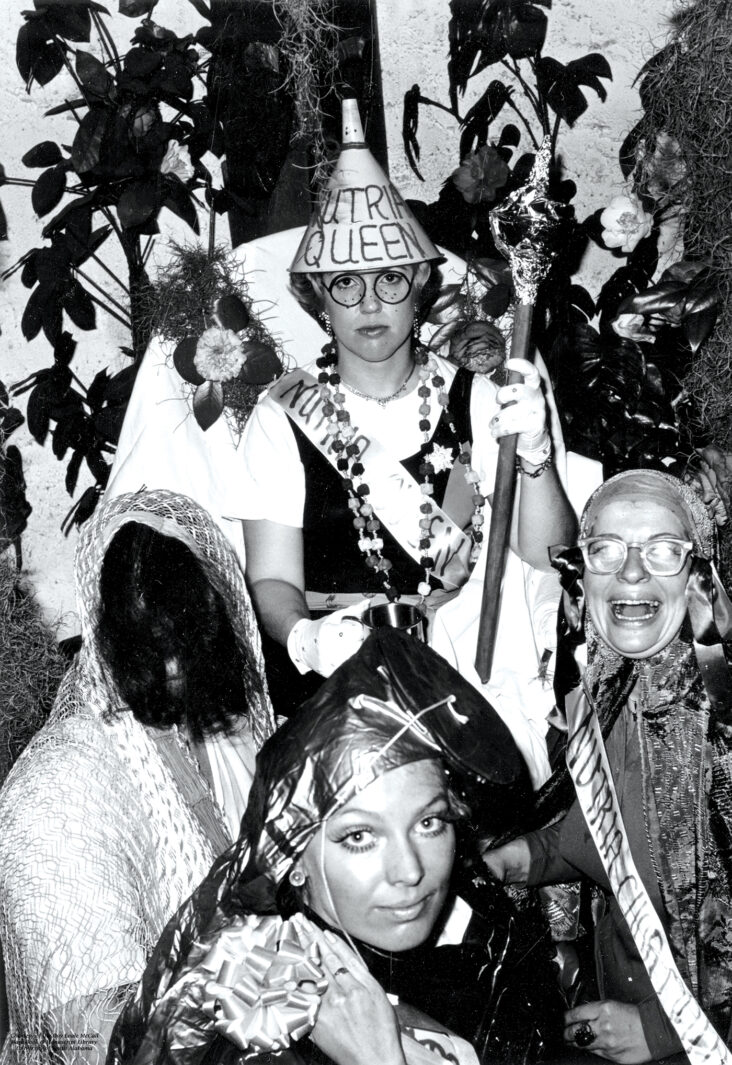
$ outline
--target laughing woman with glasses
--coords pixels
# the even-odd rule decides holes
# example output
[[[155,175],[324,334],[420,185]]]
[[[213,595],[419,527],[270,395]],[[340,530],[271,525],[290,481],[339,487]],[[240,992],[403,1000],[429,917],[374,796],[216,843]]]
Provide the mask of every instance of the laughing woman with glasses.
[[[521,478],[511,543],[515,555],[539,569],[548,569],[548,544],[571,536],[575,521],[554,467],[546,406],[537,370],[523,359],[509,366],[525,375],[522,383],[498,389],[492,380],[460,368],[423,347],[418,330],[439,290],[441,256],[364,144],[355,101],[344,101],[344,147],[291,267],[291,286],[301,305],[323,324],[331,339],[314,362],[280,378],[254,410],[241,443],[247,511],[244,524],[248,578],[263,631],[270,689],[276,709],[286,713],[359,647],[367,632],[355,615],[365,598],[431,606],[446,592],[456,592],[468,579],[488,530],[498,437],[517,432]]]
[[[567,618],[578,628],[584,601],[587,664],[582,683],[563,697],[569,732],[566,764],[575,784],[576,800],[563,819],[484,854],[489,869],[503,881],[539,884],[585,877],[599,886],[601,901],[595,946],[599,996],[565,1014],[565,1040],[616,1062],[647,1062],[693,1046],[709,1061],[726,1062],[732,1014],[732,698],[727,652],[732,634],[732,606],[715,570],[715,525],[693,489],[665,473],[644,470],[621,473],[600,487],[585,507],[577,549],[559,549],[554,556],[565,585]],[[549,788],[558,794],[562,780],[557,777]]]

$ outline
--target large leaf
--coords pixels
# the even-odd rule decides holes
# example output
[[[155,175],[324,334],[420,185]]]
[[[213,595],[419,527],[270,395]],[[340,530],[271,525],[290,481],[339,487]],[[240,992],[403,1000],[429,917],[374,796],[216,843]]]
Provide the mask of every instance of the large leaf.
[[[141,48],[134,48],[127,52],[124,62],[124,69],[126,74],[133,78],[147,78],[151,73],[159,68],[162,62],[162,57],[160,53]]]
[[[50,427],[50,420],[51,400],[48,388],[45,382],[40,382],[30,393],[27,406],[27,422],[29,431],[38,444],[43,446]]]
[[[35,268],[40,285],[51,291],[64,283],[69,276],[69,259],[66,247],[61,243],[54,241],[50,247],[43,247],[37,250],[35,260]]]
[[[66,168],[63,163],[44,171],[35,182],[31,196],[32,207],[40,218],[55,208],[61,199],[66,189]]]
[[[26,255],[21,274],[21,282],[25,287],[30,289],[34,287],[38,280],[36,265],[36,260],[37,250],[35,249]]]
[[[79,499],[68,512],[60,526],[64,536],[68,536],[73,527],[82,525],[93,513],[101,494],[100,488],[96,485],[88,487]]]
[[[72,147],[72,164],[76,172],[81,175],[92,169],[99,163],[102,142],[109,120],[109,114],[104,108],[92,107],[82,120],[77,131]]]
[[[53,116],[70,111],[74,111],[87,106],[87,101],[82,97],[66,101],[49,109],[44,112],[45,117]]]
[[[508,5],[504,10],[502,22],[503,35],[508,55],[515,59],[528,58],[537,54],[543,47],[547,30],[547,15],[533,3],[514,3]]]
[[[192,336],[184,339],[177,345],[173,357],[173,362],[177,371],[184,380],[195,385],[202,385],[206,380],[198,371],[195,365],[195,357],[198,341],[197,337]]]
[[[117,205],[117,212],[120,222],[124,228],[139,226],[146,222],[157,213],[159,205],[156,181],[132,181],[122,194]]]
[[[81,238],[67,229],[67,242],[73,262],[77,266],[83,264],[106,240],[113,231],[111,225],[105,225],[93,231],[86,242],[82,242]]]
[[[21,330],[26,340],[31,341],[40,333],[43,322],[43,305],[46,295],[42,287],[38,286],[31,294],[26,305],[21,321]]]
[[[89,11],[84,3],[66,3],[45,5],[45,20],[50,30],[55,34],[68,40],[76,42],[86,42],[90,41],[91,23]]]
[[[220,381],[206,381],[197,387],[193,397],[193,412],[199,426],[205,431],[218,420],[224,408],[223,387]]]
[[[149,15],[159,0],[119,0],[119,10],[120,14],[133,18]]]
[[[83,450],[76,450],[72,455],[68,463],[65,478],[65,487],[68,494],[72,497],[75,492],[81,465],[84,455]]]
[[[659,282],[658,284],[624,300],[617,309],[619,314],[633,313],[648,314],[659,314],[680,320],[686,299],[688,288],[683,282],[674,281]]]
[[[132,390],[139,368],[139,364],[126,367],[109,379],[108,385],[106,391],[106,400],[107,404],[116,406],[121,405],[126,405],[130,397]]]
[[[222,327],[237,332],[246,328],[250,320],[250,314],[244,302],[233,293],[219,298],[215,303],[214,310]]]
[[[460,158],[464,159],[474,148],[483,146],[487,143],[489,127],[512,95],[513,90],[500,81],[492,80],[476,103],[468,112],[463,121],[464,128],[460,141]]]
[[[177,215],[191,227],[197,235],[200,230],[198,217],[194,201],[184,184],[176,176],[169,176],[165,182],[163,205]]]
[[[25,23],[18,32],[16,47],[16,62],[19,71],[29,91],[33,79],[41,85],[47,85],[60,71],[64,65],[64,54],[61,47],[54,41],[48,39],[49,35],[43,20],[35,19]]]
[[[626,136],[619,150],[619,162],[623,176],[627,179],[635,167],[637,159],[637,151],[639,143],[643,140],[647,125],[645,118],[636,124]]]
[[[94,329],[96,325],[96,315],[95,306],[89,294],[78,282],[73,280],[67,289],[62,301],[63,308],[77,327],[86,331]]]
[[[718,306],[710,306],[703,310],[684,317],[683,330],[692,352],[696,353],[712,332],[718,315]]]
[[[283,371],[282,365],[273,348],[269,345],[259,341],[251,341],[243,343],[243,350],[246,356],[246,361],[239,375],[240,379],[250,384],[257,385],[268,384],[281,375]]]
[[[603,77],[612,78],[608,62],[600,54],[591,54],[579,60],[575,60],[565,65],[550,57],[542,57],[537,64],[537,83],[540,91],[556,115],[572,126],[577,119],[588,108],[588,101],[579,87],[584,85],[592,88],[602,100],[606,100],[607,92],[599,78]]]
[[[62,161],[62,154],[60,149],[56,143],[51,141],[44,141],[34,146],[22,158],[23,165],[30,168],[39,167],[50,167]]]
[[[79,49],[76,54],[76,72],[85,89],[93,95],[101,98],[105,96],[113,84],[113,79],[102,62],[89,52]]]

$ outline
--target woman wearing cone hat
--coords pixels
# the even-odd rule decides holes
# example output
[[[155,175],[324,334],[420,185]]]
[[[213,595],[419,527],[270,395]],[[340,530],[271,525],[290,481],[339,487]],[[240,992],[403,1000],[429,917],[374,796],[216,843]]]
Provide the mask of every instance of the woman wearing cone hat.
[[[282,377],[257,406],[242,441],[248,514],[244,524],[248,575],[261,626],[269,640],[265,651],[274,703],[284,712],[296,705],[308,689],[293,667],[317,684],[359,647],[367,631],[357,618],[367,596],[372,602],[399,601],[433,606],[466,583],[487,533],[499,436],[518,432],[520,483],[511,543],[515,555],[539,569],[548,569],[547,546],[573,536],[574,519],[554,467],[545,402],[535,367],[520,360],[524,383],[499,389],[491,380],[451,364],[419,343],[419,327],[438,288],[440,254],[365,145],[355,100],[345,100],[343,149],[291,266],[292,287],[301,302],[325,327],[332,339],[313,362]]]

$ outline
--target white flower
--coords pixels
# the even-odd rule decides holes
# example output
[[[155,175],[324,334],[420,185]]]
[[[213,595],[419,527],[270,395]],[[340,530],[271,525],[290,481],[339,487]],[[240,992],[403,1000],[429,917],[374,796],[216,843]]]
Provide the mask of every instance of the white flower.
[[[448,470],[452,469],[453,463],[453,454],[450,448],[435,443],[431,453],[425,454],[425,461],[431,464],[435,472],[438,473],[444,470]]]
[[[171,139],[168,143],[166,152],[159,169],[161,174],[172,174],[176,176],[184,183],[190,180],[194,175],[194,168],[190,156],[188,148]]]
[[[654,339],[654,332],[646,324],[645,318],[639,314],[626,313],[617,316],[612,323],[612,327],[616,334],[624,338],[638,342],[643,341],[649,341]]]
[[[247,360],[242,347],[242,343],[236,334],[231,330],[215,326],[207,329],[199,339],[194,358],[194,364],[201,376],[208,380],[225,381],[236,377]]]
[[[631,194],[624,194],[614,198],[600,216],[600,221],[603,227],[602,239],[609,248],[619,248],[626,253],[632,252],[639,242],[651,232],[653,221],[652,215],[645,211],[639,199]]]

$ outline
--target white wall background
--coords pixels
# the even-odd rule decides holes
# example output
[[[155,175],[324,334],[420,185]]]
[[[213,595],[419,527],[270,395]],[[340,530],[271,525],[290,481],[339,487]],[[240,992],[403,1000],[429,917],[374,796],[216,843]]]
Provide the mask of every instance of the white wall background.
[[[632,83],[643,63],[664,43],[674,0],[554,0],[545,52],[564,62],[594,51],[603,53],[612,67],[614,81],[607,83],[608,99],[604,104],[588,89],[590,105],[573,130],[564,133],[559,144],[568,175],[578,184],[577,211],[580,218],[605,205],[624,183],[617,162],[618,147],[639,116],[639,100]],[[416,81],[427,96],[448,104],[446,71],[448,0],[377,0],[391,177],[406,196],[432,201],[445,177],[458,165],[456,129],[452,118],[436,109],[420,108],[423,185],[409,170],[401,143],[402,102],[404,94]],[[41,448],[22,427],[13,437],[23,453],[30,502],[34,507],[24,539],[25,567],[50,618],[59,619],[63,636],[76,631],[72,569],[76,530],[65,540],[58,526],[72,502],[63,489],[64,463],[55,460],[48,445]],[[28,96],[15,66],[15,39],[30,0],[3,0],[4,31],[0,43],[0,110],[3,132],[0,160],[9,176],[32,177],[41,173],[24,169],[19,160],[35,143],[50,139],[69,144],[74,136],[75,119],[66,115],[45,119],[42,114],[72,93],[71,79],[61,73],[46,89],[35,85]],[[0,302],[0,377],[7,386],[50,362],[50,348],[42,336],[29,344],[23,338],[19,324],[28,294],[16,275],[5,284]],[[89,335],[71,327],[79,343],[73,368],[86,384],[103,364],[116,371],[128,362],[117,349],[128,340],[123,327],[99,314],[100,328]],[[9,241],[0,244],[0,272],[30,248],[41,244],[42,221],[33,216],[28,189],[4,186],[0,193],[9,221]],[[161,0],[154,12],[155,21],[180,33],[194,31],[203,22],[186,0]],[[594,250],[583,265],[583,282],[594,291],[603,274],[613,271],[609,256]],[[115,14],[110,27],[119,47],[129,41],[137,22]],[[182,230],[170,215],[161,227],[181,238]],[[475,78],[475,92],[481,92],[492,72]],[[90,483],[81,474],[77,495]]]

